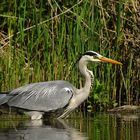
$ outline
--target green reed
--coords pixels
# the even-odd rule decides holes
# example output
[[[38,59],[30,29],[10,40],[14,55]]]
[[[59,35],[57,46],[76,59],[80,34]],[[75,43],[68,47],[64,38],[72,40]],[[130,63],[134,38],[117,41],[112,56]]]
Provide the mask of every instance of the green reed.
[[[140,5],[138,1],[133,2],[120,0],[116,2],[108,1],[83,0],[75,2],[47,1],[48,2],[40,1],[28,1],[24,0],[19,2],[15,1],[7,2],[3,0],[1,4],[3,8],[0,9],[1,16],[0,27],[1,31],[0,40],[0,60],[0,90],[3,91],[12,89],[27,83],[59,79],[67,80],[74,84],[77,88],[83,86],[83,78],[80,76],[77,65],[74,65],[80,54],[88,50],[93,50],[98,52],[107,57],[113,58],[123,62],[122,70],[119,66],[108,64],[96,64],[93,66],[89,66],[93,71],[95,75],[95,85],[91,93],[90,105],[92,106],[96,103],[99,107],[108,107],[117,105],[117,102],[120,106],[124,102],[130,103],[134,98],[139,96],[138,93],[140,89],[138,87],[140,79],[138,74],[139,72],[139,62],[135,63],[139,56],[140,42],[134,38],[139,36],[138,24],[136,22],[138,19],[137,10],[137,6]],[[132,87],[136,86],[136,90]],[[133,92],[134,97],[131,96]]]

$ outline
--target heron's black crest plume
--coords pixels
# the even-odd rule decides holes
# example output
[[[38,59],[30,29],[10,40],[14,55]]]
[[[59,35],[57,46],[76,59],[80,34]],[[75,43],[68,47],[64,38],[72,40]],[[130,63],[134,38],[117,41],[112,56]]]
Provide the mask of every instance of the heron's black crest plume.
[[[78,63],[76,62],[80,62],[78,61],[82,58],[81,57],[85,55],[94,56],[98,55],[99,54],[93,51],[88,51],[82,54],[81,52],[80,55],[76,61],[74,65]]]
[[[84,53],[83,56],[86,55],[92,56],[96,56],[98,54],[96,52],[92,51],[88,51]]]

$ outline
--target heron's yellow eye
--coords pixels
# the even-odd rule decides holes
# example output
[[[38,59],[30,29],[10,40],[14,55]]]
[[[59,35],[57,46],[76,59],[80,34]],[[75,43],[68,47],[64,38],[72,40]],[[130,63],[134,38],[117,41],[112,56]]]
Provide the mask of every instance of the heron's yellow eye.
[[[99,56],[95,55],[91,57],[94,59],[98,59],[98,57]]]

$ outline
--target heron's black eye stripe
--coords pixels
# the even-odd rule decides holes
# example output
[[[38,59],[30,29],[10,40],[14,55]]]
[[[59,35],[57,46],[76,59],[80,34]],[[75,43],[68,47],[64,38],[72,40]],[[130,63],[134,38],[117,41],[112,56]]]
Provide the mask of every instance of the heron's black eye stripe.
[[[96,56],[97,54],[91,51],[84,53],[83,55]]]

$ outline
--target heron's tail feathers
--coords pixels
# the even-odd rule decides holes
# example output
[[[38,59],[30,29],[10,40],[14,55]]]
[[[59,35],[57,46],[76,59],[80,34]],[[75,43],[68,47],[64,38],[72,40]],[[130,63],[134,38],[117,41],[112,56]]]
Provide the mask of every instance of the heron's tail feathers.
[[[8,95],[7,97],[8,94],[6,93],[2,93],[4,92],[0,93],[0,105],[5,104],[9,99]]]

